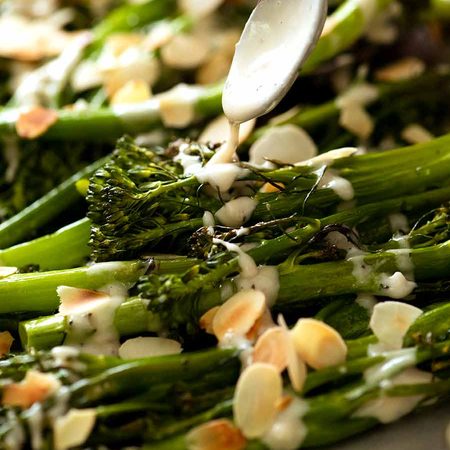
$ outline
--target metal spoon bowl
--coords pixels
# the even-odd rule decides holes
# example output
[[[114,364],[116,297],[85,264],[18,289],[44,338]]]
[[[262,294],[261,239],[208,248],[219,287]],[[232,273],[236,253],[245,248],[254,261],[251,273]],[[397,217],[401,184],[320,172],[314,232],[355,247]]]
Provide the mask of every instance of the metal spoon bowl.
[[[223,110],[231,122],[241,123],[265,114],[274,108],[286,94],[296,79],[298,72],[317,42],[323,29],[327,13],[327,0],[260,0],[250,17],[244,29],[240,41],[237,45],[234,57],[223,93]]]

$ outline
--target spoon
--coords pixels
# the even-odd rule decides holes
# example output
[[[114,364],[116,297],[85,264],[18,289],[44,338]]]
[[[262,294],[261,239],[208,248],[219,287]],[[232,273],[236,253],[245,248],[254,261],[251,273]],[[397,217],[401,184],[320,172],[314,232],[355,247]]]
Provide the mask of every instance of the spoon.
[[[248,20],[237,45],[231,67],[224,88],[222,100],[223,109],[230,123],[230,137],[225,147],[215,154],[208,164],[227,163],[233,159],[239,140],[239,124],[256,118],[269,112],[278,104],[291,87],[297,77],[299,70],[311,52],[320,37],[327,15],[327,0],[260,0]]]
[[[318,40],[323,29],[327,13],[327,0],[260,0],[251,15],[244,29],[236,49],[223,94],[223,109],[230,122],[241,123],[268,113],[276,106],[289,90],[297,77],[300,68],[311,52]]]

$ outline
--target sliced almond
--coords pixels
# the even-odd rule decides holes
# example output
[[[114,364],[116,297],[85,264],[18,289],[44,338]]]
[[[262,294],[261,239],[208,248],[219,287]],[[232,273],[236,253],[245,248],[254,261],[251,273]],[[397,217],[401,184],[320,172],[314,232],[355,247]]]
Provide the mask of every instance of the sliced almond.
[[[110,103],[114,105],[132,104],[145,102],[151,98],[151,91],[149,85],[145,81],[141,79],[131,80],[129,81],[115,92],[111,99]]]
[[[26,139],[34,139],[44,134],[52,125],[56,123],[58,119],[58,115],[56,111],[38,106],[36,106],[26,112],[21,113],[16,123],[16,130],[19,137]]]
[[[28,408],[35,403],[43,401],[60,388],[61,384],[53,375],[39,372],[35,370],[28,370],[24,379],[19,383],[13,383],[8,385],[3,388],[2,404],[6,406],[17,406],[23,408]]]
[[[196,82],[199,84],[206,85],[215,83],[219,82],[226,77],[229,71],[231,65],[232,59],[232,55],[225,54],[221,52],[214,52],[198,69],[196,73]]]
[[[19,15],[5,14],[0,17],[0,57],[11,58],[21,61],[36,62],[46,58],[56,56],[62,52],[63,50],[76,35],[76,33],[69,33],[59,29],[60,28],[49,20],[41,19],[29,20]]]
[[[291,331],[291,334],[296,351],[302,360],[306,362],[311,367],[315,369],[320,369],[340,364],[346,361],[347,347],[343,339],[337,331],[323,322],[315,319],[300,319]]]
[[[211,14],[220,7],[224,0],[179,0],[179,6],[182,11],[187,14],[195,18],[203,18]]]
[[[323,164],[330,165],[335,161],[344,158],[350,157],[354,155],[358,152],[358,148],[352,147],[345,147],[343,148],[337,149],[326,152],[308,160],[303,162],[295,165],[307,165],[314,166]]]
[[[224,143],[228,141],[230,133],[230,127],[229,122],[225,115],[220,115],[207,125],[207,126],[199,137],[198,141],[202,143]],[[253,131],[257,120],[251,120],[241,124],[239,131],[239,145],[246,141]]]
[[[403,129],[401,135],[402,139],[411,144],[416,144],[423,143],[431,141],[434,137],[429,131],[419,124],[411,124]]]
[[[161,118],[165,126],[175,128],[183,128],[189,126],[195,120],[195,105],[197,97],[197,91],[194,87],[181,84],[168,91],[158,96]]]
[[[206,59],[210,50],[209,44],[199,37],[191,34],[182,33],[175,36],[166,44],[161,49],[161,58],[164,64],[172,68],[180,70],[188,70],[193,69],[201,65]]]
[[[53,429],[54,435],[54,446],[55,450],[66,450],[70,448],[81,446],[84,444],[90,435],[94,427],[97,413],[95,409],[70,409],[67,414],[61,417],[57,417],[54,423]]]
[[[153,26],[148,34],[145,39],[143,43],[144,48],[148,51],[154,51],[160,48],[164,45],[168,43],[173,37],[175,33],[174,29],[170,23],[165,22],[161,22]]]
[[[174,340],[158,337],[138,337],[136,338],[129,339],[122,344],[119,349],[119,356],[123,359],[133,359],[168,355],[179,354],[182,350],[181,344]]]
[[[249,151],[250,163],[257,165],[263,165],[268,160],[273,160],[288,164],[294,164],[311,158],[317,155],[318,151],[317,146],[307,132],[295,125],[288,124],[282,126],[270,128],[267,132],[252,145]]]
[[[374,308],[369,325],[375,335],[383,345],[389,349],[401,349],[404,336],[409,328],[414,322],[424,311],[414,306],[400,302],[390,301],[377,303]]]
[[[216,306],[207,311],[206,313],[202,315],[199,321],[200,328],[204,330],[209,334],[214,334],[213,327],[213,321],[215,316],[220,308],[220,306]]]
[[[353,85],[344,92],[344,93],[340,95],[336,101],[337,107],[343,108],[349,105],[357,104],[361,106],[365,106],[369,105],[375,101],[379,98],[379,89],[375,86],[371,84],[367,83],[359,83],[355,85]]]
[[[256,343],[253,354],[253,360],[255,363],[259,362],[273,365],[281,373],[286,369],[288,360],[288,353],[289,337],[283,328],[279,327],[274,327],[269,329],[261,335]]]
[[[283,189],[284,191],[285,185],[282,183],[276,183],[276,187],[274,184],[269,183],[265,183],[260,189],[259,192],[264,193],[274,193],[281,192]]]
[[[301,392],[307,377],[307,368],[305,363],[300,357],[297,353],[294,344],[291,334],[282,315],[279,315],[278,320],[279,325],[284,331],[288,337],[287,342],[287,367],[289,378],[293,388],[297,392]]]
[[[7,331],[3,332],[0,332],[0,357],[2,357],[10,352],[10,349],[14,340],[14,339],[11,334]]]
[[[234,420],[244,435],[249,439],[261,437],[271,426],[277,414],[277,406],[280,402],[282,397],[282,381],[281,376],[276,368],[269,364],[259,363],[255,363],[246,368],[242,373],[237,383],[233,403]]]
[[[189,432],[186,437],[186,445],[188,450],[241,450],[245,448],[247,442],[245,438],[237,427],[235,427],[231,421],[224,419],[217,419],[198,426]]]
[[[344,128],[362,139],[366,139],[369,138],[373,131],[375,126],[373,119],[361,105],[357,103],[351,103],[342,108],[339,121],[339,124]]]
[[[259,318],[263,315],[266,305],[265,296],[262,292],[254,290],[243,290],[233,296],[223,304],[217,312],[213,320],[213,331],[219,341],[222,341],[227,334],[231,334],[239,336],[245,336]]]
[[[387,66],[376,71],[375,77],[378,81],[391,82],[405,81],[406,80],[415,78],[419,76],[424,72],[426,68],[425,63],[421,60],[415,57],[408,57]]]
[[[263,315],[258,319],[250,330],[246,335],[247,339],[254,342],[268,330],[276,326],[274,322],[269,308],[265,308]],[[266,295],[266,303],[267,305],[267,293]]]
[[[131,47],[136,46],[143,42],[143,36],[139,34],[135,33],[116,33],[106,39],[105,46],[114,56],[119,56],[124,53],[127,49]]]
[[[60,299],[59,313],[63,315],[67,315],[79,313],[90,310],[94,302],[102,302],[109,299],[108,294],[102,292],[65,286],[59,286],[57,289],[57,293]]]

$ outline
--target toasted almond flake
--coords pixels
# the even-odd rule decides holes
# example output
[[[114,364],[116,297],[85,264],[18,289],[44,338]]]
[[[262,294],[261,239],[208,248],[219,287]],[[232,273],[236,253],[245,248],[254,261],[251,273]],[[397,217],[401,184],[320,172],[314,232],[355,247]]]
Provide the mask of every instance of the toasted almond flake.
[[[151,97],[151,92],[149,86],[145,81],[141,79],[131,80],[129,81],[115,92],[111,99],[111,104],[116,105],[131,104],[140,103],[149,100]]]
[[[265,183],[260,189],[259,191],[262,193],[272,193],[281,192],[283,189],[284,191],[285,185],[282,183],[276,183],[276,187],[274,184],[269,183]]]
[[[44,19],[29,20],[21,16],[11,14],[9,15],[4,15],[0,17],[0,57],[11,58],[21,61],[33,62],[58,55],[78,33],[69,33],[60,29],[59,25]]]
[[[231,65],[232,57],[226,54],[220,52],[218,53],[214,52],[211,56],[207,58],[205,62],[198,68],[196,75],[196,82],[203,85],[211,84],[216,83],[225,78],[229,71]]]
[[[356,103],[348,104],[341,109],[339,124],[344,128],[362,139],[368,139],[374,130],[374,122],[372,118],[362,106]]]
[[[215,316],[220,308],[220,306],[216,306],[207,311],[206,313],[202,315],[199,321],[200,328],[204,330],[209,334],[214,334],[213,327],[213,321]]]
[[[222,341],[226,335],[230,333],[239,336],[245,336],[259,318],[263,315],[266,305],[265,296],[262,292],[254,290],[243,290],[234,295],[221,306],[217,312],[213,320],[213,331],[219,341]]]
[[[276,326],[274,322],[269,308],[265,308],[265,310],[261,317],[257,320],[253,326],[246,335],[247,339],[254,342],[268,330]],[[267,294],[266,296],[266,305],[267,303]]]
[[[197,140],[202,143],[211,143],[215,144],[220,143],[224,143],[228,141],[230,132],[230,127],[229,122],[225,115],[220,115],[206,126],[206,127]],[[252,133],[256,123],[256,120],[251,120],[241,124],[239,131],[239,144],[241,144],[247,140]]]
[[[338,332],[328,325],[323,322],[313,319],[300,319],[291,331],[291,334],[296,351],[302,360],[306,362],[311,367],[315,369],[320,369],[340,364],[345,361],[347,353],[347,347],[344,341]]]
[[[180,84],[169,91],[159,95],[158,97],[160,112],[163,123],[166,127],[177,128],[184,128],[190,125],[195,120],[195,105],[197,98],[197,88],[183,84]]]
[[[279,327],[273,327],[264,332],[259,338],[256,343],[253,354],[253,360],[255,363],[259,362],[273,365],[280,373],[286,369],[288,360],[288,353],[289,337],[283,328]]]
[[[8,385],[3,388],[2,404],[6,406],[17,406],[23,408],[28,408],[35,403],[43,401],[60,388],[61,384],[52,374],[46,374],[33,370],[28,370],[24,379],[19,383],[13,383]]]
[[[189,432],[186,437],[186,445],[188,450],[241,450],[245,448],[247,442],[245,438],[237,427],[235,427],[228,419],[217,419],[198,426]]]
[[[54,444],[55,450],[67,450],[67,449],[80,446],[84,444],[93,430],[96,420],[96,416],[97,414],[95,409],[70,409],[66,415],[56,418],[53,428],[54,436]]]
[[[52,125],[56,123],[58,119],[58,115],[56,111],[38,106],[36,106],[26,112],[21,113],[16,123],[16,130],[19,137],[26,139],[34,139],[44,134]]]
[[[143,43],[144,48],[148,51],[154,51],[160,48],[171,40],[175,33],[175,31],[171,24],[166,22],[160,22],[155,25],[150,31],[146,37]]]
[[[305,363],[299,356],[296,351],[293,340],[283,316],[280,314],[278,317],[278,322],[280,326],[284,331],[288,337],[287,356],[287,367],[289,378],[293,387],[294,391],[299,392],[302,390],[307,376],[307,368]]]
[[[317,155],[318,150],[316,145],[307,132],[295,125],[288,124],[282,126],[270,128],[267,132],[252,145],[249,151],[250,164],[262,165],[268,160],[280,161],[281,163],[294,164],[309,159]]]
[[[354,155],[359,151],[358,148],[352,147],[344,147],[346,148],[337,149],[326,152],[308,160],[303,162],[295,165],[305,165],[314,166],[326,164],[327,165],[331,165],[335,161],[344,158],[350,157]]]
[[[282,397],[282,381],[281,376],[276,368],[269,364],[259,363],[255,363],[246,368],[242,373],[237,383],[233,403],[234,420],[244,435],[249,439],[261,437],[271,426],[277,414],[277,407]]]
[[[60,299],[59,313],[63,315],[68,315],[82,313],[83,311],[91,309],[93,303],[107,301],[109,298],[108,294],[91,290],[77,288],[66,286],[59,286],[57,289],[57,293]]]
[[[17,273],[18,269],[17,267],[7,266],[1,266],[0,269],[0,279],[3,278],[7,277],[16,273]]]
[[[175,36],[166,44],[161,49],[161,58],[164,64],[174,69],[187,70],[193,69],[199,67],[206,59],[210,50],[209,44],[195,35],[187,34],[179,34]]]
[[[284,395],[277,404],[277,411],[280,412],[286,410],[291,404],[293,400],[293,397],[288,395]]]
[[[376,101],[379,97],[379,91],[377,87],[373,85],[368,83],[363,82],[354,85],[347,89],[344,93],[340,95],[336,101],[337,107],[343,108],[349,105],[357,104],[361,106],[366,106]]]
[[[423,313],[421,309],[411,305],[399,302],[391,301],[377,303],[374,308],[369,325],[375,335],[383,345],[389,349],[401,349],[404,336],[409,328],[419,316]]]
[[[14,339],[11,334],[7,331],[3,332],[0,332],[0,357],[2,357],[10,352],[10,349],[14,340]]]
[[[182,349],[181,344],[174,340],[158,337],[139,337],[135,338],[129,339],[122,344],[119,349],[119,356],[123,359],[133,359],[158,356],[178,354],[181,353]]]
[[[411,124],[402,131],[401,136],[405,141],[411,144],[416,144],[423,143],[431,141],[434,137],[429,131],[419,124]]]
[[[122,55],[125,51],[131,47],[134,47],[142,43],[144,39],[142,35],[135,33],[118,33],[106,38],[105,46],[112,55],[117,56]]]
[[[182,11],[187,14],[193,17],[198,19],[203,18],[211,14],[220,7],[224,0],[179,0],[179,6]]]
[[[403,81],[415,78],[419,76],[424,72],[426,68],[425,63],[421,60],[415,57],[407,57],[392,64],[380,69],[375,72],[375,77],[378,81],[391,82]]]

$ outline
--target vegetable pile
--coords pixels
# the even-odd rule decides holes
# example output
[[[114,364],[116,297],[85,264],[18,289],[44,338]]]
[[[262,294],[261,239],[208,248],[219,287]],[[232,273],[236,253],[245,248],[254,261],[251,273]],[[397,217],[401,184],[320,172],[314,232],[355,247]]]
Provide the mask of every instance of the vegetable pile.
[[[11,449],[132,448],[183,450],[297,449],[329,445],[400,418],[450,395],[450,128],[449,1],[332,0],[323,34],[287,98],[267,117],[242,125],[238,154],[233,162],[215,162],[213,157],[227,139],[227,122],[221,110],[221,92],[241,30],[255,2],[240,0],[101,0],[4,0],[0,6],[1,135],[0,246],[0,448]]]

